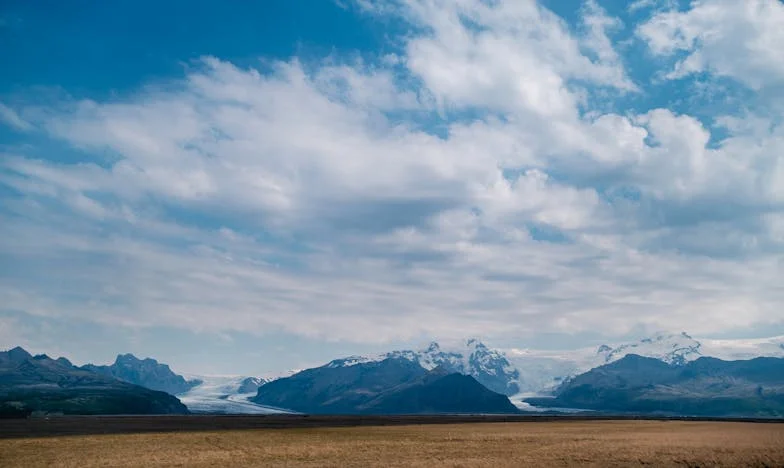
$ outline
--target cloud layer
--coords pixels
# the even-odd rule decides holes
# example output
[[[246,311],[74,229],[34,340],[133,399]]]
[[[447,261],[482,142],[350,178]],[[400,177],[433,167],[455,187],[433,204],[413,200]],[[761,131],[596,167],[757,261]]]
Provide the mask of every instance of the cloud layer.
[[[675,111],[652,96],[671,79],[685,86],[719,86],[713,79],[729,80],[742,92],[776,92],[784,76],[780,37],[784,7],[779,1],[698,1],[684,10],[635,8],[637,24],[611,16],[595,0],[584,3],[579,24],[570,24],[534,1],[403,0],[392,2],[358,2],[357,12],[405,24],[394,53],[374,57],[336,54],[319,61],[269,60],[257,68],[242,67],[212,56],[191,63],[181,77],[108,100],[60,99],[43,103],[29,96],[21,104],[0,106],[0,118],[11,128],[45,144],[5,147],[1,162],[0,260],[0,300],[6,309],[132,327],[174,326],[199,331],[269,333],[282,331],[330,340],[365,342],[474,335],[507,339],[541,332],[621,334],[640,328],[678,328],[705,335],[784,321],[784,249],[784,132],[781,115],[749,105],[743,109],[721,108],[710,120]],[[625,30],[659,67],[641,79],[615,33]]]

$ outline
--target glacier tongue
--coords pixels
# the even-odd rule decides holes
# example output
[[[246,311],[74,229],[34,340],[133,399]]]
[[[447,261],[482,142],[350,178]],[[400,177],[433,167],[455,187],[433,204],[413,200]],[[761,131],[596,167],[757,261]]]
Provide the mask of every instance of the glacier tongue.
[[[202,380],[201,384],[184,393],[177,395],[181,402],[187,406],[190,411],[200,413],[247,414],[267,414],[290,413],[289,411],[265,406],[250,402],[248,398],[257,395],[253,393],[237,393],[247,377],[243,376],[211,376],[188,376]]]

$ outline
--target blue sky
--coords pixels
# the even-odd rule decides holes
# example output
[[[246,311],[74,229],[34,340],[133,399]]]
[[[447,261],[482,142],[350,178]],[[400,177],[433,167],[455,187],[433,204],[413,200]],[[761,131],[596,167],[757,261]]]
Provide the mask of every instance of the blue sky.
[[[154,356],[188,372],[260,373],[310,365],[343,355],[476,336],[495,346],[573,348],[638,337],[663,328],[708,337],[757,337],[784,334],[784,51],[784,4],[778,0],[612,1],[348,0],[299,2],[274,0],[228,5],[202,1],[33,2],[7,1],[0,6],[0,335],[0,347],[17,345],[82,361],[106,362],[122,351]]]

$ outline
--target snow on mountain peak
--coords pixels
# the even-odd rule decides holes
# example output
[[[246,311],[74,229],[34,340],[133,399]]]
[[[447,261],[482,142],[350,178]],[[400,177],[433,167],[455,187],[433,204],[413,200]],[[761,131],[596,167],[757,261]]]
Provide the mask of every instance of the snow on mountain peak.
[[[436,341],[432,341],[434,342],[431,342],[425,351],[427,352],[431,352],[431,353],[440,351],[440,346]]]
[[[485,349],[487,348],[482,341],[481,341],[477,338],[468,338],[465,343],[467,348],[472,349],[470,348],[477,349]]]
[[[548,393],[570,378],[594,368],[620,359],[629,354],[634,354],[658,359],[672,365],[681,365],[704,356],[711,356],[726,359],[748,359],[760,356],[784,357],[784,336],[764,339],[748,340],[698,340],[684,332],[659,331],[637,341],[615,344],[604,344],[598,347],[564,351],[555,351],[528,349],[496,349],[487,346],[477,338],[470,338],[460,342],[432,342],[418,350],[401,350],[369,356],[352,356],[330,362],[328,366],[337,367],[348,366],[392,358],[403,358],[417,363],[430,371],[438,366],[475,377],[481,383],[492,390],[509,395],[518,393],[533,394]]]
[[[471,338],[459,344],[444,346],[434,341],[427,346],[419,350],[400,350],[369,356],[352,356],[331,361],[327,366],[332,367],[344,367],[371,362],[375,362],[390,358],[401,358],[417,363],[425,369],[430,370],[440,367],[456,372],[472,376],[485,386],[496,392],[507,394],[513,394],[518,391],[517,382],[519,375],[517,371],[500,351],[489,348],[476,338]]]
[[[597,350],[597,354],[607,363],[620,359],[629,354],[634,354],[659,359],[669,364],[682,365],[689,361],[696,359],[702,356],[700,349],[702,344],[684,332],[679,333],[659,332],[637,342],[623,344],[614,348],[604,345]]]

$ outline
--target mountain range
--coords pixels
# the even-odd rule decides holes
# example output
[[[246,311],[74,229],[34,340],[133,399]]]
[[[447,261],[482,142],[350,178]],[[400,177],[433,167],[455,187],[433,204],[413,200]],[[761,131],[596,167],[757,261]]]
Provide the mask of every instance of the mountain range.
[[[398,350],[373,355],[344,357],[320,366],[271,379],[245,376],[184,376],[176,374],[169,366],[150,358],[139,359],[130,354],[120,354],[113,364],[74,366],[65,358],[51,359],[44,355],[32,356],[20,347],[0,354],[0,398],[5,412],[16,409],[84,413],[151,413],[188,411],[213,413],[338,412],[356,413],[403,412],[511,412],[510,401],[523,411],[557,407],[614,411],[648,411],[717,414],[723,401],[727,410],[745,414],[777,414],[778,384],[762,374],[776,371],[779,359],[757,361],[758,357],[784,358],[784,337],[753,340],[698,340],[685,333],[658,333],[638,341],[567,351],[547,351],[515,348],[493,349],[474,338],[449,347],[435,342],[417,350]],[[733,366],[760,366],[758,374],[734,374]],[[639,378],[647,383],[635,387]]]
[[[377,361],[392,357],[400,357],[417,363],[426,369],[443,366],[454,371],[471,376],[491,390],[510,396],[521,395],[552,395],[560,385],[576,376],[602,365],[616,361],[630,354],[653,358],[669,364],[681,365],[705,356],[732,360],[747,359],[764,356],[771,357],[784,357],[784,337],[753,340],[698,340],[685,333],[659,332],[638,341],[565,351],[537,350],[516,348],[500,349],[490,348],[476,339],[470,339],[456,346],[446,347],[434,342],[420,350],[401,350],[366,356],[352,356],[332,361],[334,365],[346,366],[358,363]]]
[[[552,394],[560,386],[576,376],[603,365],[617,361],[631,354],[655,359],[668,364],[682,365],[703,357],[713,357],[725,360],[746,360],[758,357],[784,357],[784,336],[750,340],[728,340],[696,339],[684,332],[678,333],[659,332],[637,341],[612,345],[604,344],[597,347],[566,351],[550,351],[515,349],[507,349],[502,352],[520,373],[519,385],[522,393],[531,394]]]
[[[189,411],[177,398],[164,392],[153,390],[109,377],[75,366],[65,358],[53,359],[43,354],[34,356],[19,346],[8,351],[0,352],[0,415],[25,415],[33,412],[75,414],[185,414]]]
[[[705,416],[784,417],[784,359],[778,358],[760,357],[749,360],[726,361],[715,358],[701,357],[693,361],[668,363],[661,360],[630,354],[617,361],[598,367],[571,379],[556,390],[555,399],[529,399],[528,402],[541,406],[568,406],[610,412],[652,413],[659,414]]]

